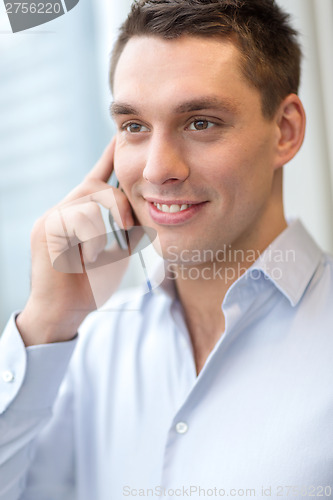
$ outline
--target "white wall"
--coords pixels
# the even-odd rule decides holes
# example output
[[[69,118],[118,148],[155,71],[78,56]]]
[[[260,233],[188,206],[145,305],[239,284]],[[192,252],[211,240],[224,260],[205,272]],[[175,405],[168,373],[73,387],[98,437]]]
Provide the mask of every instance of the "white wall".
[[[89,1],[82,1],[72,11],[52,22],[30,31],[12,34],[4,9],[4,4],[0,2],[0,240],[0,330],[11,311],[24,306],[29,291],[30,257],[30,232],[34,221],[78,183],[99,157],[111,135],[110,118],[106,119],[99,90],[101,85],[97,61],[96,28],[93,3]]]
[[[285,167],[285,199],[286,215],[291,216],[300,216],[322,247],[329,251],[333,251],[333,204],[332,200],[333,186],[333,140],[332,125],[333,108],[332,91],[333,87],[332,64],[333,32],[333,0],[278,0],[279,4],[292,14],[294,24],[302,34],[301,40],[304,50],[303,72],[300,96],[304,104],[307,116],[307,131],[305,141],[301,150],[297,157]]]

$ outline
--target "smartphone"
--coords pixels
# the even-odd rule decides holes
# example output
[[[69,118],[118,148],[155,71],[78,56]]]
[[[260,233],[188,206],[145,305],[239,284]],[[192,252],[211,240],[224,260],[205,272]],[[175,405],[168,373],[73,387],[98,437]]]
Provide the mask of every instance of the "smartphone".
[[[109,219],[110,225],[119,248],[123,250],[127,250],[131,253],[129,238],[128,231],[119,228],[118,224],[115,221],[110,210],[109,213]],[[119,183],[114,170],[108,182],[112,187],[119,188]]]
[[[129,251],[129,255],[132,255],[132,252],[130,244],[129,231],[120,229],[118,225],[115,221],[109,209],[109,219],[110,225],[117,243],[120,249]],[[139,256],[146,281],[149,293],[151,293],[153,289],[149,278],[148,273],[142,253],[141,249],[136,249]],[[116,175],[114,170],[108,182],[108,184],[114,187],[119,188],[119,182]]]

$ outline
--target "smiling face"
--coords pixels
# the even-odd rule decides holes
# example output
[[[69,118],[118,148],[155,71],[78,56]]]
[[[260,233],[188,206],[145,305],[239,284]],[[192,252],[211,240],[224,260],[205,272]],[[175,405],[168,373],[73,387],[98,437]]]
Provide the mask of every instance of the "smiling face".
[[[127,196],[140,223],[157,229],[164,257],[168,259],[168,248],[177,246],[180,251],[184,249],[216,251],[230,244],[235,248],[263,250],[285,227],[282,205],[281,172],[277,151],[279,129],[275,119],[269,121],[263,117],[260,93],[243,78],[240,66],[240,55],[236,45],[226,40],[186,36],[172,40],[144,36],[131,38],[121,55],[115,72],[113,113],[118,129],[115,156],[115,168],[120,184]]]

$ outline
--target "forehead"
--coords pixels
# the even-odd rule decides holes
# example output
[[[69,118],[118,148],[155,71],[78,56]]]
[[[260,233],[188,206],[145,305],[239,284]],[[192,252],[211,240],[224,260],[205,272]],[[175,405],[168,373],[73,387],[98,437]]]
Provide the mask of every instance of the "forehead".
[[[199,72],[201,79],[208,79],[220,77],[224,66],[233,66],[238,69],[240,57],[239,52],[235,45],[227,40],[212,38],[185,36],[180,38],[168,40],[151,36],[131,37],[126,45],[119,59],[116,69],[114,87],[115,91],[126,85],[126,81],[139,83],[144,80],[162,84],[166,76],[169,82],[174,78],[190,76]]]
[[[114,100],[136,105],[148,101],[151,106],[158,106],[169,103],[174,105],[185,100],[206,97],[220,97],[229,102],[234,102],[241,105],[242,99],[249,99],[249,93],[259,94],[244,79],[241,69],[241,55],[236,45],[228,39],[186,36],[170,40],[152,36],[132,37],[125,47],[120,57],[116,68],[114,82]],[[260,96],[256,95],[258,102],[260,107]]]

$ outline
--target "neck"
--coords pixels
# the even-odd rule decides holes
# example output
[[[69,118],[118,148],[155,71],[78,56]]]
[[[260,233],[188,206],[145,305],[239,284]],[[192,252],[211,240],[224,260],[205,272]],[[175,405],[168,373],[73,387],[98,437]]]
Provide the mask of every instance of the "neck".
[[[227,290],[224,285],[222,280],[211,280],[207,281],[203,279],[194,280],[192,279],[186,279],[184,275],[182,279],[177,279],[176,284],[178,295],[183,307],[186,321],[192,344],[197,374],[200,372],[209,354],[224,331],[225,327],[224,316],[222,312],[221,306],[225,294]],[[198,270],[198,268],[190,268],[193,270]]]
[[[184,266],[180,264],[177,268],[176,288],[183,307],[186,321],[192,343],[197,373],[201,370],[209,354],[225,330],[225,320],[222,310],[222,303],[229,288],[257,259],[264,250],[285,228],[287,224],[284,219],[275,229],[274,234],[268,230],[260,245],[249,245],[241,247],[240,245],[226,246],[219,254],[220,258],[208,262],[194,263]]]

